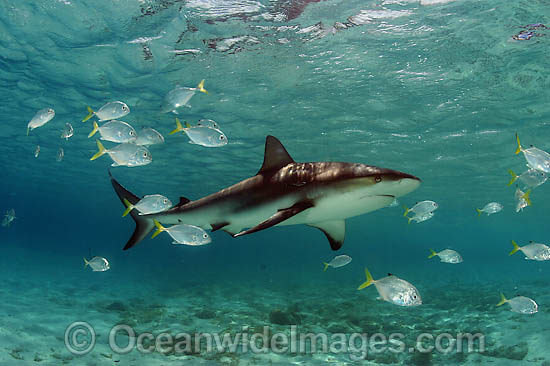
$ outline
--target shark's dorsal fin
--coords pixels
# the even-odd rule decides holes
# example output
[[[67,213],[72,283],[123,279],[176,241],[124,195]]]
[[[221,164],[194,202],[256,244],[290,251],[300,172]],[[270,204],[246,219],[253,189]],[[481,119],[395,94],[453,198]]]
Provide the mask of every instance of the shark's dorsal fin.
[[[177,205],[176,205],[177,207],[182,206],[190,202],[191,200],[185,197],[181,196],[179,201]]]
[[[227,222],[219,222],[221,223],[217,223],[211,224],[212,230],[212,231],[216,231],[220,229],[229,225],[231,223]]]
[[[341,248],[345,239],[345,220],[335,220],[333,221],[324,221],[326,222],[308,224],[306,225],[315,227],[321,230],[326,236],[329,241],[332,250],[336,251]]]
[[[273,136],[269,135],[266,138],[264,158],[263,164],[261,168],[257,174],[264,174],[281,168],[286,165],[294,162],[294,161],[279,140]]]

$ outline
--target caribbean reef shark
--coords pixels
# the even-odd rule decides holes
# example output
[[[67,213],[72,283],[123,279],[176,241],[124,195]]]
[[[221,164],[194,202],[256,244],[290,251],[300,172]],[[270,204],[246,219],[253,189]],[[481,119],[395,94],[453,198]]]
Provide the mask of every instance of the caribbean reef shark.
[[[136,229],[123,250],[132,248],[147,236],[155,226],[154,219],[163,224],[189,224],[214,231],[222,229],[236,238],[275,226],[305,224],[320,229],[326,236],[333,250],[340,250],[345,238],[345,219],[373,211],[390,205],[396,197],[402,196],[416,189],[420,184],[420,178],[394,170],[356,163],[336,162],[315,162],[299,163],[294,161],[279,140],[272,136],[267,136],[263,165],[257,174],[225,189],[194,201],[181,197],[179,203],[169,210],[154,214],[139,215],[137,210],[132,210],[131,215],[136,223]],[[120,200],[127,200],[134,205],[141,199],[127,190],[111,176],[111,182]]]

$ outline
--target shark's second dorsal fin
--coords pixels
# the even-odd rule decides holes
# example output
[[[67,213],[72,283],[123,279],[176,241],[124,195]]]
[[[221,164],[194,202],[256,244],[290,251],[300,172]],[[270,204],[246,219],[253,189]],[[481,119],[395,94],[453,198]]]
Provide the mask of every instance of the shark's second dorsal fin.
[[[266,138],[264,158],[263,164],[261,168],[257,174],[264,174],[274,170],[279,169],[286,165],[294,162],[294,161],[279,140],[273,136],[269,135]]]

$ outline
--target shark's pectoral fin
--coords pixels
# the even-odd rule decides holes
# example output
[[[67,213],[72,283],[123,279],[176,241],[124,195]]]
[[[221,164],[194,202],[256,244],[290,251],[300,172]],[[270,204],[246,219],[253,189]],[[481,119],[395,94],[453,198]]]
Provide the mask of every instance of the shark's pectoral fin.
[[[233,237],[237,237],[248,234],[263,230],[278,224],[285,220],[290,218],[305,210],[314,206],[311,201],[301,201],[288,208],[279,210],[273,215],[268,219],[262,222],[256,226],[244,231],[238,233]]]
[[[345,239],[345,220],[336,220],[334,221],[324,221],[326,222],[308,224],[308,226],[316,227],[322,231],[326,236],[329,241],[332,250],[337,250],[341,248]]]

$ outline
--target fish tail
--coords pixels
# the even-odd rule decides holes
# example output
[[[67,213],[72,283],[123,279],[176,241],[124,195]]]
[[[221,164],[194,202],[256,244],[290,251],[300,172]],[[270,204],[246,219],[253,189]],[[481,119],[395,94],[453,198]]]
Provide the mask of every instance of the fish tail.
[[[374,279],[366,267],[365,269],[366,281],[358,287],[358,291],[359,290],[363,289],[373,284],[374,283]]]
[[[91,157],[90,160],[92,160],[92,161],[98,158],[107,152],[107,151],[104,146],[103,146],[99,140],[96,140],[97,145],[99,150],[96,154]]]
[[[502,305],[506,303],[508,301],[505,297],[503,293],[500,294],[501,297],[501,301],[496,305],[497,307]]]
[[[96,121],[93,121],[93,129],[88,136],[88,138],[92,137],[98,130],[99,127]]]
[[[324,266],[323,272],[325,272],[328,268],[329,264],[325,262],[323,262]]]
[[[513,247],[514,245],[514,249],[509,253],[510,256],[514,254],[519,250],[521,249],[513,239],[512,242],[511,240]]]
[[[438,254],[432,249],[429,249],[431,253],[428,257],[428,259],[432,258]]]
[[[517,133],[516,134],[516,138],[518,147],[517,148],[515,152],[516,155],[520,153],[522,151],[522,147],[521,146],[519,137]]]
[[[154,238],[162,232],[166,230],[155,218],[153,221],[157,229],[154,234],[150,237],[153,238]]]
[[[185,122],[186,129],[187,128],[191,128],[191,125],[187,122]]]
[[[508,186],[510,186],[516,181],[518,177],[516,173],[510,169],[508,171],[509,173],[512,177],[513,178],[509,181]]]
[[[82,121],[82,122],[86,122],[88,120],[93,116],[94,112],[91,108],[92,107],[87,106],[88,114]]]
[[[132,211],[134,207],[126,198],[123,198],[123,202],[127,208],[126,209],[123,213],[122,216],[123,217],[127,216],[130,211]]]
[[[29,134],[31,129],[29,126],[27,129],[27,137]]]
[[[208,95],[208,92],[205,88],[204,90],[204,85],[205,79],[203,79],[197,86],[197,88],[199,91],[204,93]]]
[[[86,268],[89,264],[88,260],[86,258],[82,258],[84,259],[84,268]]]
[[[477,214],[478,212],[478,217],[480,217],[483,211],[481,209],[477,209],[476,207]]]
[[[524,193],[521,197],[523,199],[527,202],[528,206],[531,206],[531,201],[529,197],[530,193],[531,193],[531,189],[528,189],[530,190],[526,190],[528,191]]]
[[[412,218],[408,217],[407,216],[408,222],[408,224],[410,224],[412,220]]]
[[[176,129],[175,129],[168,134],[171,135],[184,130],[183,126],[182,126],[180,121],[177,117],[175,118],[176,122]]]
[[[138,244],[142,240],[151,232],[154,227],[153,219],[149,215],[145,216],[139,216],[137,210],[131,210],[130,215],[134,220],[136,224],[136,227],[132,235],[122,250],[127,250]],[[135,206],[140,200],[140,198],[125,188],[116,181],[109,172],[112,185],[120,201],[124,203],[125,199]]]
[[[409,212],[410,211],[408,207],[404,205],[405,206],[403,206],[405,210],[403,216],[406,217]]]

